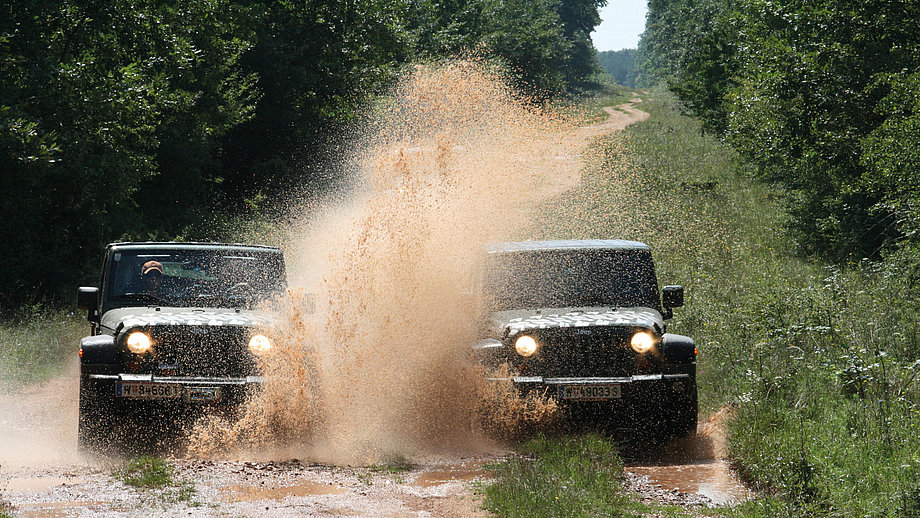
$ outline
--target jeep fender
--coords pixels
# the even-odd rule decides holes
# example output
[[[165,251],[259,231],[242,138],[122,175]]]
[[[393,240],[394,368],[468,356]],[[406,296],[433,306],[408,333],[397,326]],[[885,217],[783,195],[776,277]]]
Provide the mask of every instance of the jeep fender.
[[[80,343],[81,359],[81,364],[117,364],[117,359],[115,341],[114,337],[110,335],[96,335],[82,338]]]
[[[696,362],[696,348],[694,340],[686,336],[667,333],[662,336],[660,349],[662,357],[669,363],[680,363],[684,364]]]

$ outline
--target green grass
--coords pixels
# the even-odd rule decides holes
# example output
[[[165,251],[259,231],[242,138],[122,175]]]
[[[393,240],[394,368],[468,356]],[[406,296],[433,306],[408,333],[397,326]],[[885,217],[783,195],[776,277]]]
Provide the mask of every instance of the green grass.
[[[585,125],[605,121],[609,116],[602,108],[609,106],[617,106],[633,100],[635,90],[610,82],[600,85],[597,89],[581,94],[569,99],[553,104],[550,108],[579,125]]]
[[[142,456],[130,460],[122,469],[118,474],[125,484],[137,488],[161,488],[167,486],[174,485],[173,470],[172,466],[166,461],[159,458],[146,456]]]
[[[668,330],[696,338],[699,348],[699,390],[704,413],[731,404],[737,416],[730,423],[730,452],[746,478],[769,494],[725,513],[736,516],[920,516],[920,361],[920,270],[915,253],[894,256],[881,263],[859,262],[838,267],[804,261],[792,254],[793,244],[785,231],[787,223],[783,193],[753,180],[735,155],[714,139],[701,135],[698,123],[681,115],[667,93],[658,91],[642,106],[652,117],[620,134],[596,142],[581,187],[549,206],[521,238],[627,238],[650,243],[658,263],[660,284],[683,284],[687,290],[687,305],[677,310]]]
[[[59,309],[49,309],[37,306],[22,309],[19,316],[0,322],[0,390],[6,386],[15,387],[25,383],[38,382],[61,374],[68,360],[76,360],[80,338],[89,334],[89,326],[84,315],[76,314],[69,310]]]
[[[485,508],[500,516],[593,516],[608,515],[632,503],[620,488],[623,475],[623,468],[614,443],[595,435],[553,438],[538,437],[520,447],[517,456],[489,468],[494,471],[495,481],[484,487]]]
[[[127,464],[114,474],[127,485],[142,490],[157,490],[156,496],[161,500],[172,503],[183,501],[194,507],[201,504],[190,501],[196,492],[194,486],[191,482],[176,478],[173,466],[165,460],[157,457],[143,456],[129,460]]]
[[[397,474],[409,472],[417,466],[406,458],[402,456],[397,455],[383,463],[372,465],[367,468],[373,473],[392,474]]]

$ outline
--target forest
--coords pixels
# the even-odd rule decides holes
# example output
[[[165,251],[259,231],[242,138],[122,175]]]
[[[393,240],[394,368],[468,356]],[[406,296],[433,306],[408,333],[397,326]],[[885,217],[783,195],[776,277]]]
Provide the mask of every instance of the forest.
[[[243,0],[118,0],[100,3],[81,0],[4,1],[0,10],[0,239],[6,250],[0,257],[0,307],[7,314],[21,306],[44,301],[69,301],[75,284],[94,281],[101,249],[106,243],[121,240],[221,239],[221,222],[281,211],[277,198],[310,197],[336,189],[341,177],[334,161],[342,138],[375,99],[388,91],[402,68],[413,63],[467,56],[488,60],[509,71],[514,83],[535,102],[587,88],[599,69],[589,34],[599,22],[598,9],[606,0],[324,0],[307,2]]]
[[[920,3],[908,0],[831,1],[827,0],[650,0],[646,29],[639,46],[638,81],[642,84],[666,83],[691,114],[702,119],[705,129],[733,147],[745,161],[756,166],[756,176],[788,192],[789,228],[800,254],[841,263],[878,258],[897,248],[916,255],[920,225],[920,33],[916,29]]]

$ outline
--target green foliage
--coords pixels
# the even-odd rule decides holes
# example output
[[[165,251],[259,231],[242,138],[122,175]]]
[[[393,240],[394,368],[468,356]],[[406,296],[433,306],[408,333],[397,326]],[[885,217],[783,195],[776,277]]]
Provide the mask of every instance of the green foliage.
[[[138,488],[161,488],[170,485],[174,483],[173,477],[174,475],[172,466],[166,461],[161,458],[142,456],[130,460],[124,467],[119,474],[126,485]]]
[[[623,511],[630,499],[621,492],[620,485],[623,475],[623,466],[614,443],[596,435],[586,436],[549,438],[540,436],[521,446],[518,455],[493,466],[495,480],[484,488],[484,508],[500,516],[598,516],[602,515],[631,516],[630,511]]]
[[[253,77],[240,71],[236,63],[248,46],[248,35],[235,24],[235,10],[229,1],[185,2],[181,6],[155,1],[98,3],[50,1],[4,4],[0,16],[0,75],[4,78],[0,85],[0,208],[0,239],[12,253],[5,254],[0,272],[0,294],[39,290],[53,294],[88,273],[88,265],[95,266],[101,244],[124,234],[137,234],[179,225],[189,214],[178,209],[206,187],[209,163],[218,136],[250,115]],[[168,222],[158,219],[168,213]]]
[[[155,495],[167,502],[173,503],[181,501],[186,502],[193,507],[201,504],[191,501],[196,492],[194,484],[185,480],[177,479],[175,470],[169,462],[161,458],[146,456],[142,456],[132,459],[115,474],[127,485],[142,490],[153,490]]]
[[[0,322],[0,380],[10,385],[1,389],[20,386],[25,383],[35,383],[55,376],[59,376],[69,360],[76,361],[80,338],[86,335],[89,329],[85,316],[62,310],[51,310],[38,305],[20,307],[16,315]]]
[[[0,3],[0,240],[11,252],[0,257],[0,306],[5,314],[19,306],[23,292],[66,301],[76,284],[93,282],[100,248],[107,242],[131,239],[201,239],[217,234],[214,213],[233,219],[256,215],[264,220],[284,210],[283,204],[295,196],[313,197],[340,186],[343,136],[363,118],[369,102],[392,86],[403,67],[412,62],[475,55],[508,65],[522,88],[537,99],[582,87],[598,69],[589,34],[599,22],[597,10],[605,0],[553,1],[324,0],[319,2],[200,0],[178,3],[159,0],[120,0],[100,4],[81,0],[43,0]],[[253,205],[260,196],[271,201]]]
[[[636,81],[637,71],[636,56],[637,52],[636,49],[625,49],[617,51],[604,51],[598,53],[599,62],[601,66],[614,80],[618,84],[629,87],[636,87]]]
[[[872,131],[861,143],[862,148],[861,163],[865,169],[861,183],[865,190],[880,198],[879,207],[891,220],[881,222],[887,226],[896,226],[906,238],[910,239],[913,246],[917,245],[917,233],[920,229],[920,174],[920,148],[915,143],[920,142],[920,70],[909,75],[897,74],[890,75],[884,80],[890,92],[877,107],[878,114],[884,117],[884,122]]]
[[[329,0],[321,2],[254,2],[247,9],[247,26],[253,28],[256,45],[241,58],[244,69],[258,78],[261,94],[252,119],[234,128],[227,138],[223,168],[230,173],[220,188],[242,210],[243,201],[261,191],[274,195],[303,190],[320,190],[334,185],[335,178],[327,171],[320,171],[330,160],[325,148],[333,132],[361,116],[362,103],[371,95],[382,92],[411,55],[411,35],[406,28],[406,2]]]
[[[911,236],[913,226],[901,224],[912,218],[909,210],[912,188],[890,181],[912,169],[907,164],[894,174],[895,163],[905,164],[904,150],[912,149],[915,132],[902,104],[910,94],[909,77],[918,71],[920,40],[913,26],[920,12],[915,2],[872,2],[813,0],[796,2],[708,0],[702,1],[650,2],[648,27],[639,48],[645,81],[664,80],[691,112],[703,120],[704,128],[724,136],[744,158],[756,165],[759,177],[782,186],[788,194],[791,228],[803,253],[842,261],[875,256],[896,241]]]

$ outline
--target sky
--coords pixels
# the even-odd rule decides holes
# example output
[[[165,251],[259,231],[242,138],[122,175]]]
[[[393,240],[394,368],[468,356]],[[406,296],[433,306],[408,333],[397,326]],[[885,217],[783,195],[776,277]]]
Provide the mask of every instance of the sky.
[[[625,48],[637,48],[640,35],[644,30],[647,7],[647,0],[608,0],[608,5],[600,10],[601,23],[591,35],[594,45],[598,51],[615,50],[621,50]]]

